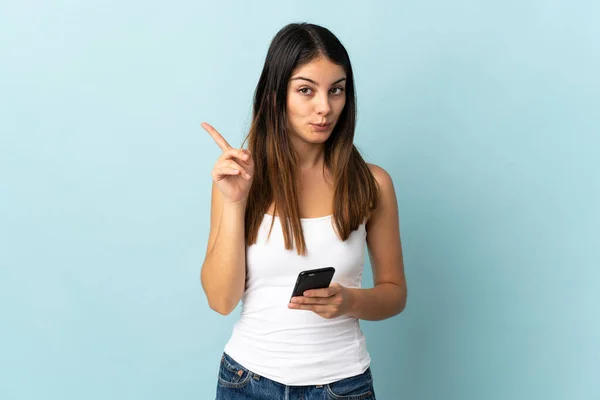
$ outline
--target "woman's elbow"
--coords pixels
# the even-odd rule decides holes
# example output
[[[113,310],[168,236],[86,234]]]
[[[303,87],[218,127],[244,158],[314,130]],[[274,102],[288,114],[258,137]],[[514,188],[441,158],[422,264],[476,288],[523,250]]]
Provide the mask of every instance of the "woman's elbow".
[[[218,302],[212,301],[212,303],[209,299],[209,307],[213,310],[222,315],[225,316],[229,315],[235,308],[235,305],[231,306],[231,305],[224,302]]]

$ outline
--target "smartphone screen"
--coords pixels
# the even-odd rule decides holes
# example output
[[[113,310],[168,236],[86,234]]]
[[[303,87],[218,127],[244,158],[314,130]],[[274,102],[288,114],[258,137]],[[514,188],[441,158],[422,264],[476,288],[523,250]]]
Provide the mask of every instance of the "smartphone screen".
[[[319,268],[300,272],[297,278],[295,286],[291,297],[302,296],[305,290],[327,288],[330,284],[333,276],[335,272],[335,268],[330,266],[330,267]]]

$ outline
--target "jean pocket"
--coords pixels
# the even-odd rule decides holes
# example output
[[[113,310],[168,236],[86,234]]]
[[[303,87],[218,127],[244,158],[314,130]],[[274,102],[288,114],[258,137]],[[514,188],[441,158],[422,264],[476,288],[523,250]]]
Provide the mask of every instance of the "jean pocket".
[[[365,400],[374,398],[373,382],[370,367],[362,374],[340,380],[326,385],[328,396],[333,400]]]
[[[245,386],[250,382],[251,372],[233,359],[227,354],[223,353],[221,360],[219,371],[218,381],[220,385],[231,388],[241,388]]]

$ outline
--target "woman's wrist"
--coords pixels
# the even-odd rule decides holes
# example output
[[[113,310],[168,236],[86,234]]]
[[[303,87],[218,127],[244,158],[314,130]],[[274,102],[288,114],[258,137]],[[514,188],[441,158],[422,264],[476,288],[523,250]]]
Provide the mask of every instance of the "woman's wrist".
[[[361,290],[363,289],[357,288],[347,288],[347,291],[349,299],[349,308],[346,314],[355,318],[359,318],[360,312],[360,308]]]

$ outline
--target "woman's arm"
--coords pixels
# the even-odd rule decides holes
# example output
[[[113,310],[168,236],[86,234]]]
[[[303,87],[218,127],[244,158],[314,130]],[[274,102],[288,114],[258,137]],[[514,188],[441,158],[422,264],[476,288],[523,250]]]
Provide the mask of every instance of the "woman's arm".
[[[233,311],[243,295],[245,288],[245,263],[245,223],[244,219],[246,204],[246,198],[240,202],[225,202],[224,197],[213,182],[212,186],[210,231],[205,260],[202,266],[201,275],[201,282],[211,308],[221,314],[226,315]]]
[[[372,213],[367,223],[367,242],[373,273],[374,288],[365,289],[347,288],[350,294],[351,302],[349,315],[366,320],[382,320],[393,316],[403,311],[406,305],[407,297],[407,286],[405,276],[399,226],[399,219],[396,195],[391,177],[384,169],[372,164],[368,164],[379,185],[379,194],[377,207]]]
[[[224,315],[229,314],[237,305],[245,290],[246,267],[245,252],[245,212],[248,195],[252,182],[254,164],[252,156],[248,150],[232,148],[219,132],[208,123],[201,123],[202,127],[208,132],[222,151],[221,155],[215,164],[212,172],[213,182],[211,194],[211,214],[210,231],[206,256],[201,271],[201,282],[211,308]]]

